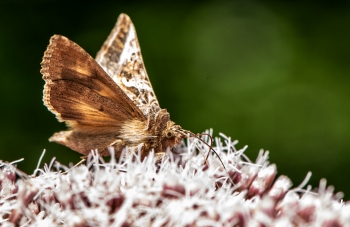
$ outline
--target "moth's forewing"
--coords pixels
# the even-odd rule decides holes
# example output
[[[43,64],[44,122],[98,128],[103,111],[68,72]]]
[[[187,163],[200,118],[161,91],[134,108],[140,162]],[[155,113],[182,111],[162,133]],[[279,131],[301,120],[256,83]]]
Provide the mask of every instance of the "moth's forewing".
[[[92,57],[76,44],[63,36],[55,35],[51,39],[48,47],[44,54],[41,72],[46,83],[44,89],[44,103],[50,111],[54,113],[59,121],[65,121],[71,130],[52,137],[51,139],[67,146],[81,153],[85,154],[94,148],[102,149],[111,144],[118,135],[120,130],[126,122],[136,119],[142,122],[147,120],[143,114],[115,83],[97,63]],[[91,144],[96,144],[92,147],[91,148]]]

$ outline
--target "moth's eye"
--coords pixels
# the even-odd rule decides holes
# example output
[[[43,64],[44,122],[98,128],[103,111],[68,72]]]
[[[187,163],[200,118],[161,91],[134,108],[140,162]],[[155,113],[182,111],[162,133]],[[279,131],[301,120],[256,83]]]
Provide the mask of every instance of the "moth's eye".
[[[174,137],[175,136],[173,131],[171,130],[167,130],[169,131],[166,131],[165,135],[167,139],[170,139]]]

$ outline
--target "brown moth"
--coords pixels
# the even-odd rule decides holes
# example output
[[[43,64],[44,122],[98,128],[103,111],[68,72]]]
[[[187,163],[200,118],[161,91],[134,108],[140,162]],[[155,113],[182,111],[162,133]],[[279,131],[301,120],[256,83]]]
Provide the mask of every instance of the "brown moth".
[[[98,53],[95,60],[78,45],[67,38],[59,35],[54,35],[51,39],[43,58],[41,72],[45,81],[43,100],[48,109],[53,113],[60,122],[65,122],[69,130],[55,133],[49,140],[66,146],[86,156],[93,149],[97,149],[100,154],[104,156],[109,155],[108,147],[113,147],[118,158],[125,146],[136,149],[140,148],[142,159],[153,149],[159,160],[168,148],[172,149],[179,144],[182,139],[190,133],[171,121],[169,113],[164,109],[160,108],[144,66],[134,25],[126,14],[121,14],[114,28]]]

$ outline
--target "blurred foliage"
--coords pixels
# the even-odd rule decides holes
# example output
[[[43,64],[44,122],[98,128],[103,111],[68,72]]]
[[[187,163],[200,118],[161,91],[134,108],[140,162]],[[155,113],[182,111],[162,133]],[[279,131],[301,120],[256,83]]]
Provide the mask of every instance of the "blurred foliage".
[[[66,1],[38,1],[0,1],[0,95],[1,103],[0,159],[8,161],[25,158],[17,167],[29,173],[33,171],[43,149],[48,149],[43,161],[49,163],[54,156],[64,164],[78,161],[80,155],[60,145],[49,143],[47,139],[55,132],[65,128],[64,124],[58,122],[42,103],[42,91],[44,83],[39,72],[41,59],[52,34],[62,34],[73,40],[94,56],[113,27],[118,15],[123,12],[128,14],[135,24],[147,70],[161,106],[168,109],[174,121],[193,132],[200,132],[212,127],[215,133],[221,132],[240,141],[239,146],[250,145],[246,153],[253,160],[261,147],[270,151],[270,161],[277,164],[279,173],[289,176],[297,187],[308,171],[314,172],[310,183],[316,188],[321,178],[326,178],[339,191],[345,192],[345,200],[350,198],[349,166],[350,158],[350,63],[350,26],[350,6],[348,2],[291,1],[199,1],[195,2],[181,1],[165,4],[156,4],[151,1],[131,1],[127,2],[107,1],[83,2],[79,4]]]

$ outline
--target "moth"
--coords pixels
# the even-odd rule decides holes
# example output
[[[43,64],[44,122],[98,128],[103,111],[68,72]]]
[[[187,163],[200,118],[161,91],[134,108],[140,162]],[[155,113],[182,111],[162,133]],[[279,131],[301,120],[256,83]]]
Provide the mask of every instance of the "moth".
[[[55,114],[58,121],[67,123],[68,130],[55,133],[49,140],[66,146],[86,156],[91,150],[97,149],[101,156],[110,155],[107,147],[113,147],[118,158],[124,148],[139,149],[142,159],[148,155],[150,151],[154,150],[156,157],[161,160],[167,149],[175,148],[181,140],[191,134],[170,120],[170,116],[166,109],[161,109],[155,95],[144,65],[134,25],[126,14],[121,14],[115,26],[94,59],[78,45],[64,36],[56,35],[52,36],[41,63],[41,73],[45,82],[43,94],[43,100],[46,107]]]

